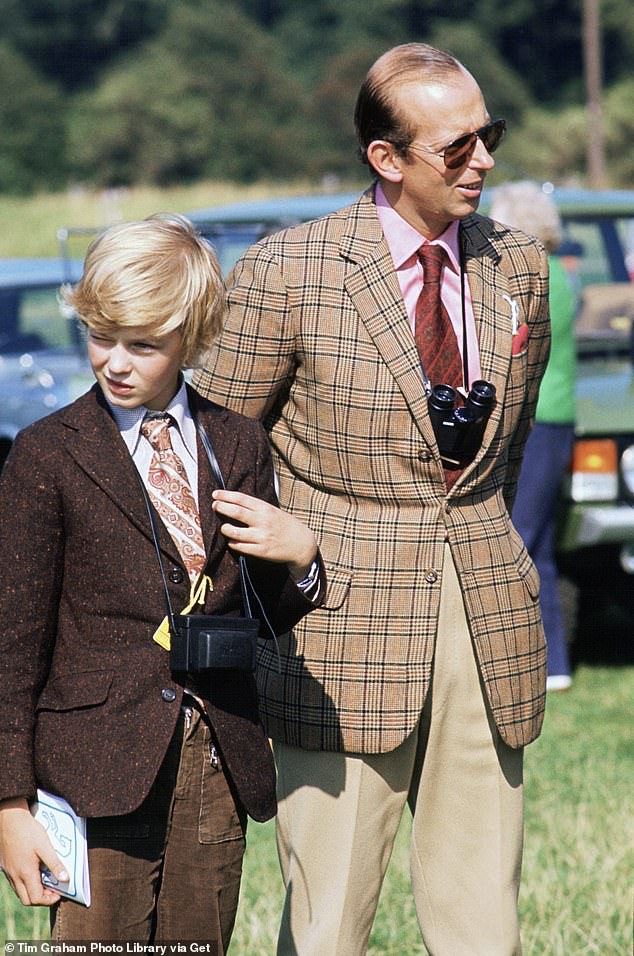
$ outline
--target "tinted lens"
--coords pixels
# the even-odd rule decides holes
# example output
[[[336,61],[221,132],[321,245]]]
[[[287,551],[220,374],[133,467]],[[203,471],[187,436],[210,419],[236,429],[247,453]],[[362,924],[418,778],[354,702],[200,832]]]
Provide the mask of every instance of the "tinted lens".
[[[478,137],[478,133],[474,132],[466,135],[459,138],[446,147],[444,153],[444,160],[446,168],[453,169],[459,167],[473,151]]]
[[[446,147],[444,154],[444,161],[447,168],[455,169],[467,161],[474,149],[478,138],[480,138],[489,153],[493,153],[499,145],[506,128],[505,120],[499,119],[483,127],[475,132],[462,136]]]
[[[501,141],[506,128],[506,122],[503,120],[496,120],[479,131],[478,134],[489,153],[493,153],[497,148]]]

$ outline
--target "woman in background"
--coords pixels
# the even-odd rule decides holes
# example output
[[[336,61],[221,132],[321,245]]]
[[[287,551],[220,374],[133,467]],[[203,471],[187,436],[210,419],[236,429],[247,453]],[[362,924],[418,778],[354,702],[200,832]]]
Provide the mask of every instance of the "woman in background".
[[[564,266],[555,253],[560,245],[562,236],[560,217],[554,202],[537,183],[523,181],[501,185],[496,190],[490,213],[492,218],[541,239],[549,253],[550,281],[549,301],[552,331],[551,352],[540,390],[534,427],[527,442],[512,517],[538,569],[541,580],[541,606],[548,651],[548,690],[566,690],[572,681],[565,626],[560,601],[554,541],[556,503],[562,479],[570,460],[574,436],[576,352],[573,329],[575,310],[574,292]]]

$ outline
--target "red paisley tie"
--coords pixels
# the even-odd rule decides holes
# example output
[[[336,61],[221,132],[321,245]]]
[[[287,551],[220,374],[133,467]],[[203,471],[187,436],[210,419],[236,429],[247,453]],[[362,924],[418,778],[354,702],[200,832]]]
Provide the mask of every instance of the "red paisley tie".
[[[146,417],[141,426],[141,433],[150,443],[153,449],[148,475],[148,489],[152,502],[165,524],[183,560],[191,580],[195,580],[205,565],[205,552],[198,511],[182,460],[173,450],[169,429],[171,421],[170,415]]]
[[[454,329],[447,312],[441,300],[440,289],[442,271],[446,257],[446,252],[441,246],[425,243],[420,249],[418,253],[424,272],[424,284],[416,305],[415,322],[415,340],[423,368],[432,386],[439,384],[448,384],[456,388],[462,385],[463,379],[462,362]]]
[[[446,384],[458,389],[463,383],[463,366],[455,332],[447,311],[441,300],[441,283],[442,271],[446,257],[446,252],[441,246],[424,243],[418,253],[424,272],[424,285],[417,302],[415,316],[415,339],[422,366],[432,386],[439,384]],[[446,487],[449,490],[462,472],[462,468],[444,467]]]

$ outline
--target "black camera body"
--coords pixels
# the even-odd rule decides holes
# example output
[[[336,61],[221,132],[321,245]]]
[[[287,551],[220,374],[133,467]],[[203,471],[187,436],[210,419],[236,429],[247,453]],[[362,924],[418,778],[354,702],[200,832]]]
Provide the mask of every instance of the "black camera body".
[[[480,447],[485,427],[496,403],[496,390],[493,384],[484,380],[476,380],[473,384],[463,406],[459,404],[460,397],[458,391],[451,386],[442,384],[434,386],[428,400],[428,408],[441,457],[448,462],[455,465],[463,465],[473,460]]]
[[[257,642],[260,624],[259,619],[239,617],[188,614],[174,616],[171,632],[170,667],[172,671],[196,673],[212,669],[255,670]]]

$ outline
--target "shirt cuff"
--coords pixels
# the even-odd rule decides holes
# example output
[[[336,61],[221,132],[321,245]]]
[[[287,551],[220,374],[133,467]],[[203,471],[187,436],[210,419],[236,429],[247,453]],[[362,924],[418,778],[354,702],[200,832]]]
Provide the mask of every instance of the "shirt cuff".
[[[295,582],[297,587],[304,595],[308,599],[314,601],[320,593],[320,563],[316,558],[312,563],[307,574],[299,581]]]

